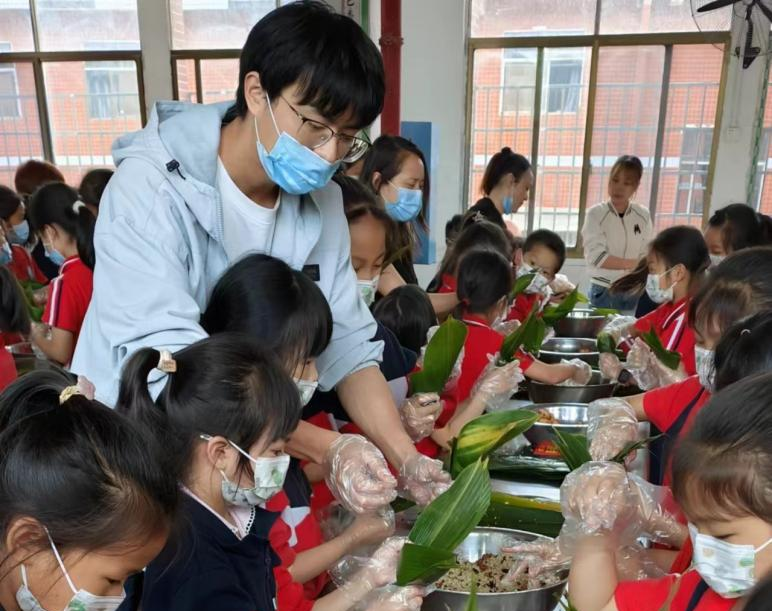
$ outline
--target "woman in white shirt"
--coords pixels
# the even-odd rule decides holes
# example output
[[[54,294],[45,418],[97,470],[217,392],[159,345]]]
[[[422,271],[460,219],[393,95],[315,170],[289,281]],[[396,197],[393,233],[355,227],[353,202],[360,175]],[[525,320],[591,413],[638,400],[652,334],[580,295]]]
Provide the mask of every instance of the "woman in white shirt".
[[[609,199],[588,210],[582,232],[585,259],[588,265],[591,280],[590,299],[594,307],[614,308],[623,311],[635,310],[637,296],[609,295],[609,287],[616,280],[633,270],[641,259],[646,256],[648,244],[652,237],[652,222],[648,209],[631,201],[640,184],[643,168],[640,158],[624,154],[613,165],[609,178],[608,187]]]

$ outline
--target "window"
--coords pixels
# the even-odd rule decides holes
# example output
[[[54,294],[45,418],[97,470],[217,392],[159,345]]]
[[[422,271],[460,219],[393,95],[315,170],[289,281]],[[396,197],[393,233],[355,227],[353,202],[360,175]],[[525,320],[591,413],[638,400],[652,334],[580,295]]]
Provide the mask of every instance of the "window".
[[[534,94],[534,87],[536,72],[536,49],[508,49],[504,51],[502,92],[501,101],[501,113],[508,113],[533,112]]]
[[[547,112],[562,112],[571,113],[578,111],[579,101],[579,89],[582,77],[582,60],[564,59],[551,61],[548,70],[548,81]]]
[[[229,49],[240,50],[252,26],[261,18],[280,4],[279,0],[253,0],[249,1],[227,0],[169,0],[170,22],[172,33],[172,49]]]
[[[135,117],[140,115],[137,89],[136,68],[132,62],[116,61],[97,61],[95,62],[86,62],[85,67],[88,107],[88,114],[91,119],[109,119],[120,116],[130,116]],[[131,43],[113,42],[86,42],[86,49],[111,49],[118,50],[131,48]]]
[[[707,173],[712,145],[713,131],[712,127],[693,127],[689,126],[684,128],[681,149],[675,208],[676,214],[694,214],[702,216],[706,185]]]
[[[552,36],[565,33],[567,28],[579,34],[592,34],[594,28],[596,9],[596,0],[527,0],[471,0],[471,35],[475,37],[495,37],[508,36],[512,30],[524,31],[529,36]]]
[[[9,64],[0,64],[0,117],[7,118],[17,118],[21,116],[21,107],[19,99],[19,92],[16,65],[8,63]],[[11,45],[7,42],[0,42],[0,52],[11,52]]]

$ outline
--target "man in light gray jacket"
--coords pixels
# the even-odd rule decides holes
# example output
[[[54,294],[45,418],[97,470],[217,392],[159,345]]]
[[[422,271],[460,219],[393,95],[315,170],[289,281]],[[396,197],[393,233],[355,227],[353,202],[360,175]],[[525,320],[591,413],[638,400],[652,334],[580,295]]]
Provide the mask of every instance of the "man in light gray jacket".
[[[95,235],[96,263],[93,295],[76,350],[72,369],[93,381],[102,400],[114,404],[122,364],[135,350],[147,346],[174,351],[206,337],[198,319],[218,278],[232,262],[249,252],[268,253],[307,273],[317,282],[332,308],[334,325],[331,343],[318,360],[321,389],[335,388],[349,414],[398,471],[402,494],[425,504],[445,488],[449,478],[438,463],[418,454],[403,428],[388,387],[378,367],[383,344],[371,341],[377,326],[359,296],[349,254],[350,242],[339,189],[330,179],[340,163],[360,157],[368,145],[358,135],[381,111],[384,94],[383,64],[375,46],[354,22],[331,11],[323,3],[295,3],[275,10],[255,25],[242,51],[236,104],[204,106],[157,102],[145,129],[118,139],[113,149],[117,170],[103,194]],[[364,511],[392,496],[395,483],[378,451],[303,422],[288,446],[293,454],[327,466],[333,472],[332,487],[354,510]]]

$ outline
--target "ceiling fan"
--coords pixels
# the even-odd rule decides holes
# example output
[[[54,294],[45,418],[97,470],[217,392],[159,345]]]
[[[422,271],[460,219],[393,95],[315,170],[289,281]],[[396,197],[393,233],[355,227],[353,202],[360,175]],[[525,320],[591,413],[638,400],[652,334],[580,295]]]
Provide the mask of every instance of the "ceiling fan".
[[[738,46],[735,50],[736,55],[743,58],[743,69],[748,68],[756,58],[769,52],[769,24],[772,20],[772,0],[714,0],[696,8],[695,19],[700,27],[697,14],[709,13],[730,6],[741,5],[737,8],[744,9],[745,30],[744,43],[742,49]],[[766,23],[761,14],[767,19]]]

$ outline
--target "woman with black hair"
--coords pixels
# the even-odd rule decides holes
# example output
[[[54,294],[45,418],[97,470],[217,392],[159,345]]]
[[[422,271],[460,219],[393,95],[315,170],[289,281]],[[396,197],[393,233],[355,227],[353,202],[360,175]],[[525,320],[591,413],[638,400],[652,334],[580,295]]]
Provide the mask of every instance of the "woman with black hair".
[[[47,301],[42,320],[44,326],[33,325],[31,339],[48,358],[64,366],[70,363],[91,298],[95,259],[93,242],[95,218],[73,189],[62,183],[49,183],[34,193],[30,200],[29,213],[31,228],[44,244],[46,255],[53,263],[60,266],[60,275],[49,284]]]
[[[122,362],[139,349],[150,346],[178,350],[207,336],[199,321],[212,288],[228,266],[249,252],[267,253],[308,274],[317,284],[332,308],[333,328],[330,344],[318,359],[320,388],[336,388],[347,411],[414,488],[427,488],[446,478],[441,469],[422,460],[401,425],[389,388],[378,368],[382,344],[370,341],[377,327],[359,296],[353,274],[348,273],[350,247],[339,187],[329,182],[340,165],[359,160],[369,146],[362,132],[381,113],[385,89],[383,63],[377,47],[358,24],[317,0],[288,3],[270,12],[253,27],[241,51],[238,87],[234,104],[195,105],[157,102],[143,131],[120,138],[113,149],[117,169],[102,195],[96,249],[99,260],[94,279],[94,295],[73,362],[73,370],[92,378],[101,396],[113,403]],[[383,459],[359,466],[379,482],[387,469]],[[320,463],[328,449],[317,438],[312,458]]]

